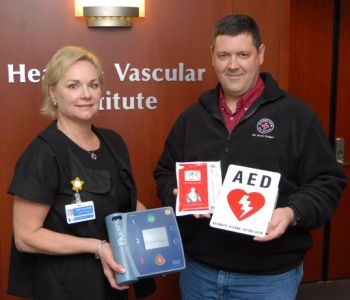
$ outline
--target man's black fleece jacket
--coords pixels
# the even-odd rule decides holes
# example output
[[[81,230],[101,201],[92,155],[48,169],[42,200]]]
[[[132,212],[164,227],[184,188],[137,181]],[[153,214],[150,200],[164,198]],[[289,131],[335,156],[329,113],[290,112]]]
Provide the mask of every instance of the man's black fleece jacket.
[[[277,207],[293,206],[300,219],[297,226],[288,228],[284,235],[270,242],[256,242],[249,236],[210,227],[208,218],[197,219],[192,216],[183,216],[178,218],[186,255],[198,261],[217,268],[228,271],[255,274],[277,274],[285,272],[295,267],[303,261],[306,252],[312,245],[310,230],[319,227],[327,221],[337,208],[346,182],[346,178],[340,165],[336,162],[333,152],[325,135],[321,124],[314,112],[302,101],[280,89],[276,81],[267,73],[261,73],[265,86],[263,93],[254,103],[234,130],[230,134],[226,128],[218,105],[220,86],[201,95],[198,102],[192,105],[178,117],[166,140],[165,147],[154,172],[154,176],[157,182],[158,195],[164,205],[175,206],[175,197],[173,193],[176,183],[175,163],[194,161],[221,161],[223,179],[230,164],[234,164],[281,173]],[[260,125],[264,123],[269,125],[267,131]]]

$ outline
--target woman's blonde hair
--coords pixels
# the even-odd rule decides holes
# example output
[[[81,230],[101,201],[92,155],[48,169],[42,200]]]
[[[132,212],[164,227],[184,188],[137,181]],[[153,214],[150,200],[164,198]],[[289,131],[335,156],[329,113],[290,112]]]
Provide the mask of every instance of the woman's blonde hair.
[[[44,101],[40,111],[42,114],[50,116],[53,119],[57,119],[57,107],[51,98],[50,94],[50,90],[55,87],[60,79],[64,74],[67,70],[71,66],[78,61],[87,61],[91,63],[96,69],[101,87],[102,89],[104,83],[102,66],[99,60],[93,53],[89,51],[84,48],[75,46],[65,46],[57,51],[46,66],[46,70],[43,77],[42,84],[42,88],[44,95]]]

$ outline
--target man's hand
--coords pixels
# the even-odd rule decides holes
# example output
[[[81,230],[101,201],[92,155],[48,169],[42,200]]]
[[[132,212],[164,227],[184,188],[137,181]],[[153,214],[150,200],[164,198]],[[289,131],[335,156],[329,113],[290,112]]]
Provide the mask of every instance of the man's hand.
[[[192,215],[196,218],[211,218],[211,214],[209,213],[205,213],[207,214],[194,214]]]
[[[288,207],[283,207],[285,208],[279,208],[275,209],[273,213],[267,229],[267,234],[263,237],[254,237],[254,241],[265,242],[270,241],[278,238],[284,234],[288,227],[292,222],[294,218],[294,213],[292,209]]]

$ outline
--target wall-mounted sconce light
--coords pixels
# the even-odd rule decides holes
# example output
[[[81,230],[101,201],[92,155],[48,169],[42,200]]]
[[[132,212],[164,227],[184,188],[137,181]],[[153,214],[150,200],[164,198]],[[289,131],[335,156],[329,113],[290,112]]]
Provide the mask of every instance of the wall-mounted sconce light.
[[[145,17],[145,0],[75,0],[75,17],[88,17],[88,27],[131,27],[133,23],[133,17]]]

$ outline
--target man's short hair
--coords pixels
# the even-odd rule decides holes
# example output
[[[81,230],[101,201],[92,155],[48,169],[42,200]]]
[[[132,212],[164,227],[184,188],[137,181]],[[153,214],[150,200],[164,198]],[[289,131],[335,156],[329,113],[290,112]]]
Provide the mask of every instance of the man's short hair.
[[[216,36],[223,35],[236,36],[243,33],[250,34],[253,39],[253,43],[258,51],[261,44],[260,32],[259,28],[254,19],[246,15],[230,15],[220,19],[216,24],[213,31],[212,38],[212,47],[215,47]]]

